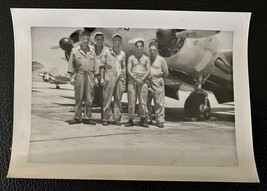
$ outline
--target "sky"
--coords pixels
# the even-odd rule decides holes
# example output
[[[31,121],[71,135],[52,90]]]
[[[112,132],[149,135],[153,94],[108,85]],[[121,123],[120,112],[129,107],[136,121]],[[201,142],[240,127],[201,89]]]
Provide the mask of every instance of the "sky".
[[[68,66],[67,62],[68,61],[61,59],[66,57],[65,56],[64,51],[59,48],[57,49],[51,49],[52,46],[59,45],[59,40],[64,37],[68,37],[71,33],[75,31],[77,28],[51,28],[33,27],[32,30],[32,61],[36,61],[42,63],[45,67],[47,69],[57,67],[60,73],[66,73]]]

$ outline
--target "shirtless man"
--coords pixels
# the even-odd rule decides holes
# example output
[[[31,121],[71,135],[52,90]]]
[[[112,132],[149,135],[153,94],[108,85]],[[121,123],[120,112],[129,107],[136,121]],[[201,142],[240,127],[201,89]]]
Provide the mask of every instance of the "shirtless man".
[[[137,98],[138,96],[139,104],[139,116],[141,117],[140,124],[140,125],[144,127],[148,127],[148,125],[146,121],[146,119],[148,88],[147,80],[150,74],[150,62],[149,58],[145,55],[143,50],[144,48],[144,41],[140,39],[138,39],[135,43],[135,51],[134,55],[131,55],[128,59],[127,71],[129,76],[128,89],[128,114],[129,120],[130,121],[125,124],[126,127],[132,126],[134,125],[133,120],[134,118],[135,106]]]
[[[151,92],[148,97],[148,105],[149,117],[152,124],[152,108],[151,103],[152,99],[154,100],[155,110],[155,115],[157,123],[159,128],[163,128],[164,127],[165,117],[165,107],[164,102],[165,97],[164,80],[169,73],[167,64],[164,58],[158,55],[158,51],[157,44],[155,41],[153,41],[149,43],[149,50],[150,54],[151,70],[150,77]]]
[[[122,96],[124,91],[125,91],[126,71],[126,65],[125,61],[126,59],[126,55],[121,49],[120,51],[120,46],[122,41],[122,37],[120,34],[116,33],[112,36],[113,47],[111,49],[111,54],[114,58],[115,62],[115,67],[116,73],[114,81],[115,82],[114,99],[113,118],[115,124],[119,126],[121,126],[122,107],[121,102]]]

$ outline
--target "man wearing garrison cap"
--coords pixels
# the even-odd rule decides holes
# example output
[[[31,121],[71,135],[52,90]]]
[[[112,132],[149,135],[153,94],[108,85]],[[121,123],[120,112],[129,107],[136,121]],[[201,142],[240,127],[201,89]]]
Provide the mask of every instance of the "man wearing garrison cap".
[[[165,117],[165,105],[164,101],[165,97],[164,78],[169,74],[167,64],[164,58],[158,55],[158,47],[157,42],[153,41],[152,40],[149,44],[150,61],[151,65],[150,71],[150,75],[149,79],[151,88],[151,92],[148,97],[148,108],[150,121],[152,124],[152,108],[151,103],[152,99],[154,100],[156,121],[158,125],[159,129],[164,127]]]
[[[140,125],[144,127],[148,127],[147,120],[146,122],[147,112],[147,101],[148,87],[147,80],[149,76],[150,72],[150,62],[149,58],[145,55],[144,54],[144,40],[138,38],[135,42],[135,53],[128,58],[127,68],[128,76],[129,74],[128,89],[128,112],[129,122],[124,125],[127,127],[132,126],[134,125],[133,120],[134,118],[135,106],[137,98],[138,98],[139,104],[139,115],[141,119],[140,121]]]

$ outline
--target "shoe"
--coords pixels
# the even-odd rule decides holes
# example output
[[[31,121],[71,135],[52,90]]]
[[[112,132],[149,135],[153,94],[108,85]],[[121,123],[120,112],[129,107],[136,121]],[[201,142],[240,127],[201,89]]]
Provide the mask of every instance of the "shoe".
[[[85,124],[96,125],[96,122],[95,122],[90,119],[83,119],[83,123]]]
[[[121,122],[119,121],[114,121],[114,125],[121,126],[122,126]]]
[[[148,122],[149,125],[153,125],[153,122],[151,121]]]
[[[150,127],[149,126],[147,123],[145,118],[141,118],[140,123],[139,122],[140,126],[142,126],[146,128]]]
[[[68,122],[70,124],[68,125],[80,124],[81,122],[81,120],[75,119],[72,120]]]
[[[162,122],[160,123],[158,123],[158,127],[160,128],[164,128],[164,123]]]
[[[135,126],[134,125],[133,120],[130,119],[126,124],[125,122],[125,127]]]
[[[107,121],[103,121],[102,124],[104,126],[108,126],[108,122]]]

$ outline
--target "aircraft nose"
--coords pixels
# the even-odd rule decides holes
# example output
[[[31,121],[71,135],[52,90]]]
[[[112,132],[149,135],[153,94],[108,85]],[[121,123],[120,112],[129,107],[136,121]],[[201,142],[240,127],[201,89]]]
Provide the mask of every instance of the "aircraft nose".
[[[164,57],[169,57],[177,53],[180,49],[183,44],[184,40],[180,39],[177,38],[176,35],[175,36],[177,30],[175,29],[158,29],[156,33],[156,37],[158,42],[158,50],[160,55]]]

